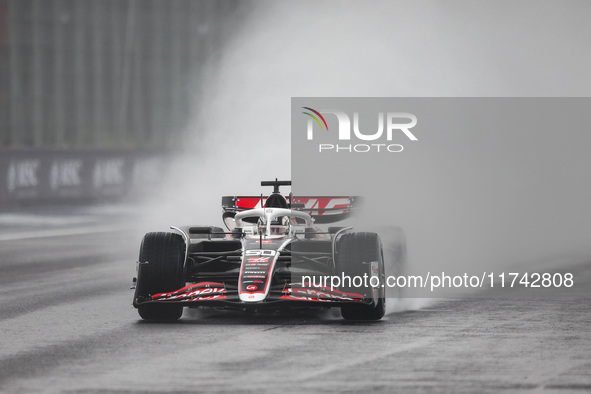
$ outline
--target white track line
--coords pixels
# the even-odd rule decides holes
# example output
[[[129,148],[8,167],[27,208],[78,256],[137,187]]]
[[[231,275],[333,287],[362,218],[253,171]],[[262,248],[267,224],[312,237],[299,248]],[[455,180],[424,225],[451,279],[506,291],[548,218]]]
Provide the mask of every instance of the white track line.
[[[110,225],[111,226],[105,226],[70,228],[58,230],[49,230],[25,232],[1,235],[0,236],[0,242],[5,241],[25,240],[30,239],[53,237],[80,235],[98,233],[114,232],[123,231],[127,231],[128,229]]]

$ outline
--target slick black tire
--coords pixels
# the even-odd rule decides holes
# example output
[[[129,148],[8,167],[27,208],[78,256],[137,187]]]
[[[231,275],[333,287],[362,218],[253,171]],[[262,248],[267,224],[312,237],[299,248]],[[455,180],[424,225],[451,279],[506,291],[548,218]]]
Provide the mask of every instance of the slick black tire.
[[[372,275],[370,262],[377,261],[379,273],[380,283],[378,289],[378,294],[377,301],[374,300],[370,305],[364,304],[346,304],[341,307],[341,315],[346,320],[380,320],[385,314],[386,307],[385,292],[382,286],[385,279],[385,273],[383,255],[380,238],[377,233],[365,232],[344,234],[337,240],[337,273],[340,277],[343,274],[352,278],[356,276],[362,277],[366,273],[369,279]],[[365,294],[366,298],[372,298],[373,289],[368,283],[368,287],[341,287],[342,291],[361,294]]]
[[[145,296],[174,291],[184,287],[184,262],[185,246],[183,238],[177,234],[165,232],[154,232],[145,234],[140,249],[139,260],[140,264],[147,262],[141,269],[137,285],[138,293]],[[182,305],[171,305],[159,303],[138,305],[139,314],[143,320],[164,321],[178,320],[181,316],[183,311]]]

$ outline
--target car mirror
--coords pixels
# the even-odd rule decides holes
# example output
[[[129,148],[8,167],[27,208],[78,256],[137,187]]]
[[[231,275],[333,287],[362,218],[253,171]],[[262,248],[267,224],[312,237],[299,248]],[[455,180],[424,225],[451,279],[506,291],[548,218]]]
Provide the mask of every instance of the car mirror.
[[[222,216],[223,221],[225,225],[229,231],[233,231],[236,227],[236,222],[234,216],[237,214],[234,212],[224,212]]]

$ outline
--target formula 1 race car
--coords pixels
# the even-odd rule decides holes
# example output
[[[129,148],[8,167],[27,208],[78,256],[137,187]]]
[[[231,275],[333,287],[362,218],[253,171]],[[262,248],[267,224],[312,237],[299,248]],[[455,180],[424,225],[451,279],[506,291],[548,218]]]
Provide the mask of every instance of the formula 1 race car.
[[[148,320],[175,320],[180,318],[184,307],[212,307],[240,309],[245,311],[284,310],[315,307],[340,307],[342,318],[349,320],[379,320],[384,316],[386,303],[384,258],[379,234],[372,232],[352,232],[352,227],[328,227],[327,231],[320,230],[315,224],[331,223],[348,218],[355,209],[359,199],[355,197],[295,197],[290,194],[287,198],[280,193],[279,187],[291,185],[291,181],[275,181],[263,181],[260,186],[272,186],[275,190],[267,197],[249,197],[231,196],[222,198],[223,219],[228,231],[214,226],[188,226],[170,227],[174,232],[154,232],[144,235],[140,250],[133,303],[142,318]]]

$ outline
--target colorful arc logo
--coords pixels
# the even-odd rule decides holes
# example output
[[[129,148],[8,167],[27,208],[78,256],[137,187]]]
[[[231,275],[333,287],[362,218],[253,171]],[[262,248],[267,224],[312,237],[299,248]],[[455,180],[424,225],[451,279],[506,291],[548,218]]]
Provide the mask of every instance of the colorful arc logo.
[[[323,122],[327,132],[328,128],[327,123],[322,115],[317,111],[309,107],[301,107],[312,112],[316,115],[319,116],[317,117],[312,114],[308,112],[302,112],[302,113],[307,115],[314,119],[318,124],[320,126],[321,130],[324,129],[318,118],[319,117]]]

